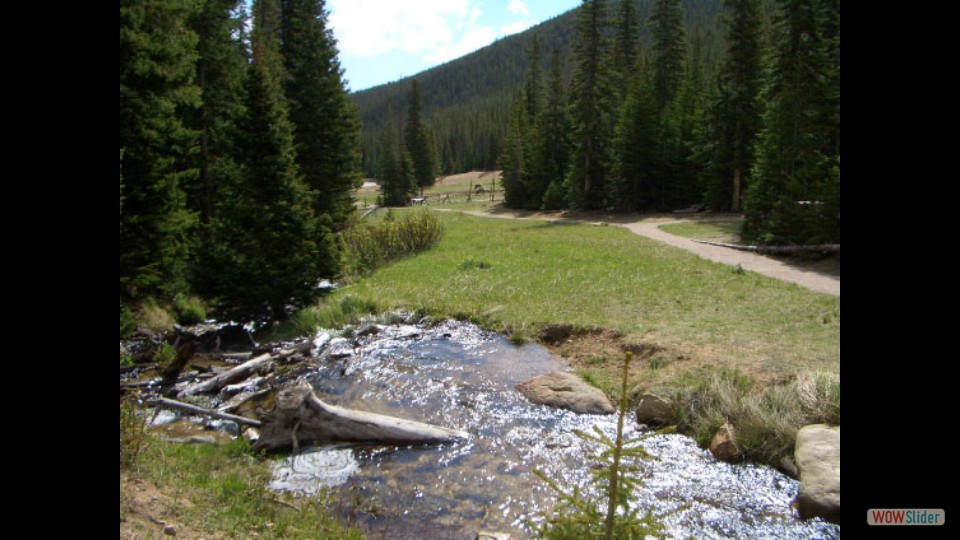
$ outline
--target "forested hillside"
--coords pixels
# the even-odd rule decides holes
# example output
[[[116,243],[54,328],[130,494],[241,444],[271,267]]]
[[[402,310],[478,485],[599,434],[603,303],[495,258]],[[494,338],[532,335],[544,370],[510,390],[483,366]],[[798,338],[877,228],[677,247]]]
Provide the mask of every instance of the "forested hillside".
[[[522,33],[506,37],[480,50],[445,64],[395,82],[351,94],[351,100],[358,105],[363,123],[363,170],[365,176],[374,177],[378,161],[379,132],[384,120],[387,100],[393,99],[395,115],[402,116],[404,112],[395,105],[406,102],[412,79],[419,81],[425,121],[434,141],[439,160],[440,172],[444,174],[498,168],[498,160],[507,128],[509,104],[522,85],[524,76],[529,66],[529,51],[534,33],[539,36],[545,62],[558,50],[565,79],[568,83],[573,73],[571,53],[575,33],[578,8],[544,22]],[[720,0],[684,0],[685,23],[691,48],[699,33],[701,63],[708,78],[716,70],[725,47],[718,15],[723,11]],[[639,36],[645,48],[651,44],[650,26],[646,23],[654,0],[636,0],[636,8],[640,21]],[[768,0],[763,3],[772,11],[774,0]],[[608,14],[615,16],[612,6]]]
[[[413,83],[424,105],[416,105],[417,118],[425,118],[442,174],[471,169],[502,169],[505,205],[528,210],[580,209],[637,212],[713,209],[745,212],[744,239],[771,244],[839,244],[840,231],[840,0],[781,0],[772,7],[762,0],[655,0],[651,2],[584,0],[581,7],[520,35],[418,76]],[[381,125],[374,96],[397,104],[385,126],[403,121],[402,100],[390,94],[404,92],[404,80],[354,97],[366,101],[365,172],[404,170],[404,160],[419,151],[407,146],[389,130],[379,129],[395,158],[376,160],[380,171],[370,168],[378,150],[369,142]],[[401,202],[413,194],[413,183],[398,175],[392,185],[404,186],[392,200]]]

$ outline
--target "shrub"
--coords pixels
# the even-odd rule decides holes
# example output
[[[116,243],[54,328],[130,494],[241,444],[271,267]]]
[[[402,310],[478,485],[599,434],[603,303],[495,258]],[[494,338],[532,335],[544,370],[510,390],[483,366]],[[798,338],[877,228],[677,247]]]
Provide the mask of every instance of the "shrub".
[[[206,312],[200,299],[192,296],[178,295],[174,301],[174,310],[176,317],[178,323],[186,326],[198,324],[206,320]]]
[[[356,274],[368,273],[393,260],[428,248],[437,242],[442,237],[443,227],[439,220],[427,211],[413,213],[406,213],[398,218],[390,212],[381,222],[375,224],[357,225],[343,232],[340,236],[345,260],[345,268],[348,272]]]
[[[129,468],[135,466],[142,451],[148,446],[147,423],[142,414],[142,408],[138,403],[138,396],[131,396],[121,400],[120,405],[120,468]]]

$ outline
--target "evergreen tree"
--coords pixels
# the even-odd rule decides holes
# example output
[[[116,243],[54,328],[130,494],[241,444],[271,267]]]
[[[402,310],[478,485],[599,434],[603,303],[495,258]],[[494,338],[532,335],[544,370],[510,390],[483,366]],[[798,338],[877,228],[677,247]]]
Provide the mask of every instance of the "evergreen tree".
[[[757,146],[756,161],[744,204],[745,220],[743,235],[750,240],[767,243],[820,243],[839,242],[840,230],[839,155],[832,152],[832,138],[839,130],[829,123],[838,107],[831,101],[840,97],[831,93],[827,47],[820,26],[823,20],[822,3],[816,0],[783,0],[777,21],[776,61],[762,99],[768,104]]]
[[[542,48],[539,36],[536,32],[533,35],[529,51],[527,72],[524,87],[524,91],[526,102],[525,108],[527,115],[527,121],[528,125],[533,125],[541,111],[543,90],[542,59]]]
[[[707,180],[707,202],[712,209],[739,211],[742,193],[747,175],[753,164],[753,148],[761,123],[761,108],[759,104],[761,47],[761,9],[759,0],[725,0],[724,4],[730,11],[724,19],[727,27],[727,38],[728,48],[717,77],[716,89],[717,93],[710,110],[711,150],[705,173]]]
[[[634,71],[638,69],[638,59],[640,43],[640,21],[634,0],[619,0],[616,19],[616,31],[613,49],[613,85],[618,97],[618,104],[622,104],[625,100],[630,91],[630,87],[637,75]]]
[[[666,108],[678,94],[685,74],[687,53],[687,44],[682,0],[654,0],[649,22],[652,36],[652,67],[654,74],[654,85],[658,106],[662,109]]]
[[[301,307],[315,300],[318,294],[317,281],[322,277],[332,277],[337,270],[337,259],[332,236],[316,217],[312,204],[314,195],[300,176],[296,162],[293,132],[281,83],[283,69],[278,40],[279,7],[274,0],[259,0],[254,4],[253,59],[245,80],[246,106],[239,123],[238,160],[243,170],[238,182],[229,186],[230,196],[224,198],[215,225],[212,259],[217,275],[213,282],[222,316],[257,321],[286,318],[289,307]]]
[[[243,83],[248,62],[248,54],[242,41],[243,14],[238,0],[203,0],[199,10],[191,20],[190,25],[198,35],[196,78],[202,97],[201,106],[186,121],[200,133],[200,150],[196,157],[200,182],[187,186],[188,206],[199,213],[202,224],[208,225],[213,217],[219,187],[230,180],[226,178],[237,173],[237,167],[231,156],[235,153],[236,123],[243,110]]]
[[[631,85],[631,91],[624,105],[616,131],[614,143],[614,164],[610,188],[610,196],[617,210],[626,211],[636,211],[649,210],[658,204],[657,190],[659,169],[660,143],[659,116],[651,77],[644,77]]]
[[[610,81],[607,41],[604,37],[607,25],[605,0],[584,0],[580,10],[574,45],[574,54],[576,65],[571,91],[572,140],[573,148],[567,178],[568,199],[572,206],[579,208],[601,208],[604,204],[604,186],[609,166],[609,145],[614,124],[614,111]]]
[[[197,36],[186,23],[194,13],[194,3],[186,0],[121,0],[120,5],[120,143],[123,180],[123,204],[120,216],[120,299],[131,300],[153,295],[170,296],[184,289],[189,237],[197,216],[186,209],[186,198],[181,186],[195,179],[197,171],[187,159],[197,146],[197,133],[187,128],[181,119],[183,113],[199,104],[200,94],[195,82],[195,69]]]
[[[527,162],[528,129],[527,122],[526,100],[522,95],[518,95],[511,107],[511,115],[500,165],[502,172],[502,182],[504,189],[504,201],[506,206],[512,208],[526,208],[528,204],[529,194],[526,183],[529,173]]]
[[[415,78],[412,84],[409,109],[407,115],[404,138],[405,147],[411,159],[416,186],[423,188],[433,185],[436,171],[434,154],[421,117],[421,100],[418,82]]]
[[[313,207],[317,215],[327,215],[338,228],[355,209],[351,193],[360,183],[360,124],[356,107],[349,101],[338,56],[335,39],[328,23],[328,13],[325,8],[325,0],[281,0],[282,20],[280,29],[281,49],[285,71],[284,91],[289,104],[290,118],[294,123],[298,166],[315,198]]]
[[[416,183],[413,174],[413,167],[409,154],[400,144],[397,124],[393,121],[394,116],[391,103],[387,103],[387,115],[381,131],[381,137],[379,155],[379,164],[377,177],[381,194],[381,204],[387,206],[406,206],[411,195],[415,193]]]
[[[536,136],[532,141],[534,145],[531,168],[535,190],[541,194],[539,208],[550,210],[560,209],[566,206],[563,184],[569,153],[569,142],[568,138],[569,126],[566,103],[563,90],[563,74],[559,51],[555,48],[552,55],[546,106],[537,119],[535,128]]]

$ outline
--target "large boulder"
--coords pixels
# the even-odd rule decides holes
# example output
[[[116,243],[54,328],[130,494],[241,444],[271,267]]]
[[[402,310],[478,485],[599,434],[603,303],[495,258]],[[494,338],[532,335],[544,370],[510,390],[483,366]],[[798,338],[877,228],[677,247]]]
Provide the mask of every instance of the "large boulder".
[[[613,414],[616,409],[603,392],[587,383],[575,374],[567,372],[552,372],[524,381],[515,387],[531,402],[548,406],[566,409],[583,414]]]
[[[673,406],[669,401],[653,394],[645,394],[640,399],[636,414],[637,421],[642,424],[646,424],[660,426],[672,423],[673,417]]]
[[[798,431],[795,448],[795,460],[799,474],[800,484],[798,503],[800,514],[803,519],[819,517],[835,522],[840,521],[840,427],[822,424],[806,425]]]

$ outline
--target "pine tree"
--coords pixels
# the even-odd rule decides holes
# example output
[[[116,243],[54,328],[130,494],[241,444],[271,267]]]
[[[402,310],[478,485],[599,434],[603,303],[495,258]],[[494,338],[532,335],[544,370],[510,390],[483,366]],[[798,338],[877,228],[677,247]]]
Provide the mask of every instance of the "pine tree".
[[[744,204],[745,220],[743,235],[750,240],[767,243],[822,243],[839,242],[840,197],[839,192],[839,156],[831,151],[832,137],[839,130],[829,123],[838,107],[831,100],[840,98],[830,92],[830,65],[826,44],[820,29],[822,21],[821,2],[814,0],[783,0],[777,22],[778,29],[776,61],[762,99],[768,104],[763,120],[763,128],[758,138],[756,161]]]
[[[682,0],[654,0],[649,21],[652,37],[652,67],[654,74],[654,86],[658,105],[662,110],[672,102],[679,92],[686,71],[687,45]]]
[[[418,82],[415,78],[412,83],[409,108],[407,114],[407,122],[405,128],[404,139],[405,147],[411,159],[416,186],[422,189],[434,184],[436,169],[434,155],[421,115],[421,100]]]
[[[226,178],[237,173],[237,167],[231,156],[236,153],[233,145],[236,138],[236,123],[243,110],[243,83],[248,62],[248,54],[242,40],[243,15],[239,0],[204,0],[199,10],[191,20],[190,25],[198,35],[196,78],[202,97],[201,105],[186,121],[200,133],[200,150],[196,157],[200,182],[187,186],[188,206],[199,213],[203,225],[209,225],[213,217],[220,187],[230,181]]]
[[[617,210],[626,211],[638,211],[649,210],[658,204],[657,191],[659,167],[660,143],[659,116],[651,77],[645,77],[631,84],[631,91],[623,107],[620,120],[617,126],[614,142],[614,164],[610,188],[610,196]]]
[[[387,206],[406,206],[411,195],[415,193],[416,185],[413,175],[413,167],[409,154],[400,144],[398,127],[394,120],[392,104],[388,101],[386,118],[382,126],[379,153],[379,163],[377,177],[381,194],[381,204]]]
[[[563,183],[569,157],[570,145],[568,137],[569,129],[569,119],[567,113],[567,105],[563,89],[563,72],[558,48],[552,54],[546,106],[537,121],[534,156],[535,163],[534,167],[539,181],[539,187],[543,188],[541,208],[545,210],[561,209],[567,205]]]
[[[636,78],[635,72],[638,68],[638,59],[640,43],[640,21],[634,0],[619,0],[616,19],[616,31],[613,49],[613,85],[618,97],[618,104],[622,104],[626,99],[632,83]]]
[[[762,17],[759,0],[725,0],[724,5],[730,10],[728,16],[724,18],[727,28],[727,53],[723,60],[717,78],[717,94],[710,108],[711,149],[705,175],[707,179],[707,202],[712,209],[739,211],[741,198],[747,175],[753,165],[753,148],[761,123],[761,108],[759,103]]]
[[[524,93],[526,102],[525,107],[527,115],[527,121],[528,125],[533,125],[541,112],[543,91],[542,58],[542,46],[540,41],[539,34],[535,32],[532,38],[530,48],[528,54],[528,64],[525,82],[524,83]]]
[[[359,185],[360,157],[360,123],[356,108],[349,100],[345,87],[334,36],[328,22],[325,0],[281,0],[282,18],[280,29],[281,49],[285,71],[284,91],[289,104],[290,118],[294,124],[298,166],[315,197],[313,208],[317,215],[327,215],[338,228],[354,210],[354,203],[351,193]]]
[[[187,21],[194,13],[194,3],[186,0],[122,0],[120,4],[120,143],[123,180],[123,204],[120,219],[120,294],[122,299],[140,299],[150,295],[170,296],[185,289],[185,275],[189,237],[197,216],[186,209],[186,198],[181,186],[195,179],[197,171],[187,159],[197,146],[197,133],[184,125],[181,115],[199,104],[200,94],[195,82],[196,34],[188,28]]]
[[[508,128],[500,164],[502,171],[502,182],[504,189],[504,201],[506,206],[512,208],[526,208],[528,204],[529,194],[526,183],[529,173],[527,162],[528,126],[527,121],[526,100],[522,94],[518,94],[511,106],[510,122]]]
[[[242,169],[239,181],[229,187],[231,196],[225,198],[215,223],[212,261],[216,262],[217,277],[213,281],[220,303],[221,316],[260,321],[286,318],[289,308],[302,307],[317,298],[316,282],[322,277],[332,277],[337,268],[333,239],[314,213],[312,202],[314,195],[304,182],[297,168],[292,125],[288,118],[287,101],[283,93],[281,81],[283,70],[278,41],[279,8],[274,0],[260,0],[254,4],[253,59],[245,80],[246,106],[239,123],[238,156]]]
[[[614,124],[614,112],[610,82],[607,41],[604,37],[607,25],[607,8],[605,0],[584,0],[580,10],[574,46],[576,69],[572,82],[571,97],[572,134],[573,148],[567,179],[568,199],[573,207],[590,209],[601,208],[604,204],[604,186],[609,166],[609,145]]]

